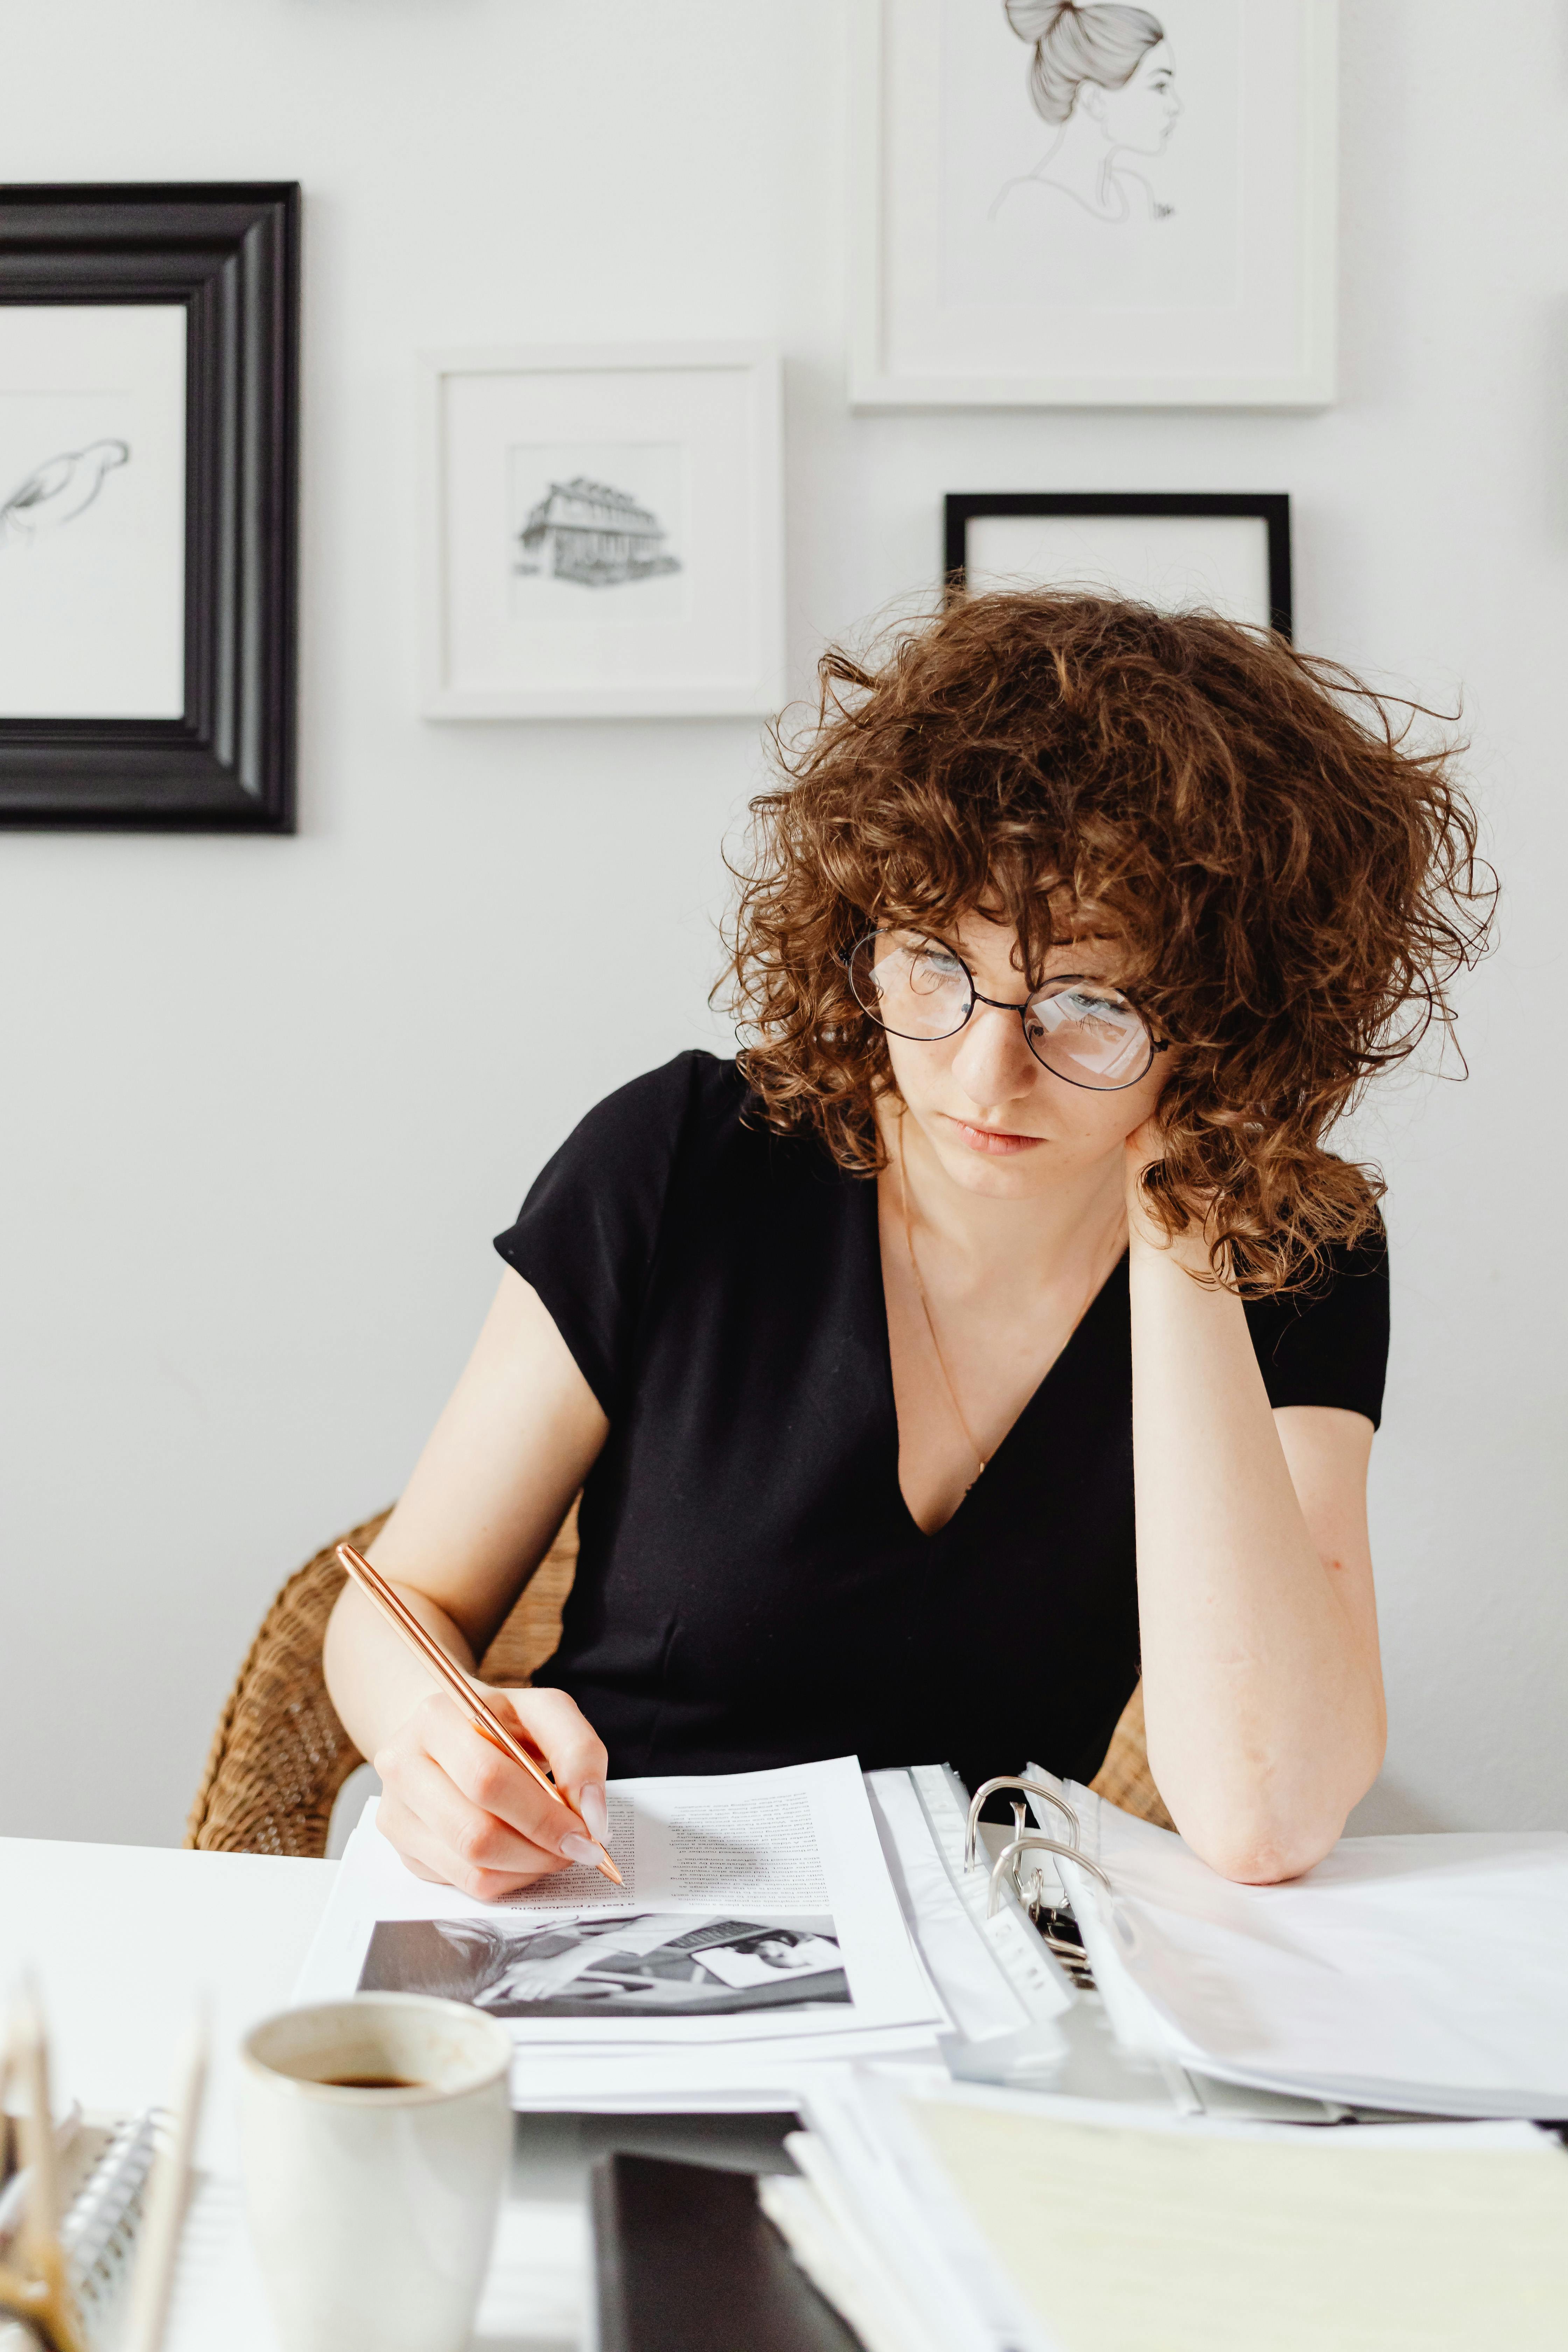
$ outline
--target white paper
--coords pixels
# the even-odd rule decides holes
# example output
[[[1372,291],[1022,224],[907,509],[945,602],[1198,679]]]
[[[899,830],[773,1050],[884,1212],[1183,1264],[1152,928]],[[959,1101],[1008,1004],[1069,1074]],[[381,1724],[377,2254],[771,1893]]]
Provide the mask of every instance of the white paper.
[[[875,274],[876,317],[865,331],[883,373],[902,383],[999,398],[1012,380],[1032,399],[1037,383],[1114,400],[1242,379],[1265,396],[1303,367],[1316,296],[1327,132],[1315,53],[1325,26],[1316,0],[1164,0],[1153,14],[1163,37],[1120,87],[1082,90],[1068,126],[1045,121],[1030,98],[1035,24],[969,0],[880,0],[881,75],[868,82],[859,137],[868,147],[862,200],[875,211],[876,250],[862,223],[862,266]]]
[[[393,1984],[470,2000],[507,2021],[520,2047],[514,2087],[520,2105],[626,2105],[701,2089],[704,2104],[727,2084],[784,2105],[800,2066],[825,2055],[933,2054],[934,2036],[952,2023],[910,1943],[854,1759],[747,1775],[627,1780],[609,1785],[610,1846],[626,1883],[617,1889],[593,1870],[575,1870],[497,1905],[415,1879],[376,1828],[370,1807],[354,1832],[295,1996],[303,2001]]]
[[[894,2272],[945,2352],[1048,2352],[996,2275],[995,2266],[948,2193],[931,2195],[910,2172],[912,2134],[887,2127],[900,2111],[877,2100],[868,2077],[851,2070],[824,2070],[812,2083],[804,2105],[811,2137],[822,2146],[847,2226],[871,2239],[882,2263]],[[919,2085],[899,2085],[905,2095],[918,2095]]]
[[[940,2315],[941,2341],[972,2352],[1100,2352],[1100,2347],[1280,2346],[1279,2306],[1310,2323],[1291,2347],[1406,2345],[1386,2324],[1392,2269],[1379,2277],[1372,2203],[1403,2240],[1394,2252],[1409,2271],[1412,2240],[1421,2236],[1426,2190],[1454,2210],[1504,2210],[1517,2178],[1531,2202],[1534,2224],[1514,2232],[1518,2251],[1538,2265],[1552,2260],[1538,2222],[1554,2199],[1568,2210],[1568,2172],[1552,2143],[1523,2123],[1369,2126],[1324,2131],[1283,2125],[1178,2117],[1168,2109],[1138,2108],[849,2070],[823,2071],[808,2090],[805,2111],[853,2221],[928,2315]],[[1384,2321],[1381,2332],[1348,2332],[1353,2301],[1339,2294],[1326,2315],[1303,2291],[1296,2199],[1304,2195],[1319,2269],[1355,2271],[1370,2254]],[[1407,2352],[1494,2339],[1468,2309],[1467,2326],[1449,2336],[1412,2333]],[[1403,2182],[1385,2168],[1388,2158],[1450,2159]],[[1290,2293],[1258,2313],[1283,2263],[1294,2265]],[[1485,2291],[1486,2271],[1472,2265],[1471,2285]]]
[[[983,1861],[967,1869],[963,1861],[967,1810],[944,1767],[919,1765],[907,1771],[869,1774],[867,1785],[897,1847],[907,1911],[919,1946],[963,2036],[979,2045],[1028,2028],[1046,2029],[1073,2006],[1072,1985],[1015,1902],[1007,1900],[993,1916],[989,1912],[990,1871]],[[1036,2033],[1037,2043],[1066,2051],[1056,2036]]]
[[[1511,2352],[1542,2352],[1560,2344],[1563,2295],[1568,2293],[1568,2165],[1552,2141],[1521,2125],[1307,2130],[1063,2117],[1044,2103],[960,2093],[951,2085],[924,2095],[868,2097],[873,2127],[891,2138],[931,2228],[952,2219],[984,2242],[994,2274],[1028,2314],[1041,2340],[1072,2352],[1110,2345],[1159,2345],[1161,2352],[1368,2351],[1397,2344],[1404,2352],[1444,2352],[1464,2344],[1506,2344]]]
[[[855,2199],[819,2135],[799,2131],[787,2137],[786,2148],[798,2168],[798,2175],[766,2175],[758,2180],[758,2202],[785,2240],[797,2263],[858,2336],[867,2352],[948,2352],[885,2246],[860,2221]]]
[[[175,719],[184,709],[184,501],[186,316],[182,305],[155,304],[0,305],[0,717]]]
[[[769,399],[750,354],[700,358],[689,365],[650,356],[645,365],[584,361],[580,365],[518,353],[514,363],[479,355],[444,364],[438,379],[440,533],[433,553],[443,575],[443,608],[433,686],[448,715],[558,709],[596,697],[622,715],[723,703],[739,710],[768,707],[773,689]],[[575,548],[626,551],[627,561],[578,565]]]
[[[972,516],[967,526],[964,572],[968,593],[1048,587],[1086,591],[1148,602],[1166,612],[1207,608],[1241,622],[1267,627],[1271,622],[1268,522],[1254,516]]]
[[[1563,1998],[1568,1936],[1568,1834],[1554,1832],[1349,1838],[1302,1879],[1274,1886],[1238,1886],[1208,1869],[1178,1838],[1072,1789],[1084,1815],[1084,1847],[1110,1873],[1113,1895],[1066,1864],[1091,1964],[1116,2023],[1144,2048],[1163,2032],[1166,2054],[1198,2073],[1369,2105],[1447,2115],[1568,2114],[1568,2004]]]

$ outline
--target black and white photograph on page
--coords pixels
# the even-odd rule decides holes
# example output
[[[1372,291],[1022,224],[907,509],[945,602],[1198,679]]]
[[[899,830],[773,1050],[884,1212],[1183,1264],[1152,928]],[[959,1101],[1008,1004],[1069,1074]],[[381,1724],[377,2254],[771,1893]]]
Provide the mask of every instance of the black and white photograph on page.
[[[902,400],[1320,403],[1331,397],[1334,0],[1162,0],[1149,7],[1109,0],[861,0],[855,397],[867,405]]]
[[[468,2001],[501,2018],[702,2017],[757,2010],[847,2007],[851,1996],[834,1923],[828,1916],[704,1918],[687,1913],[648,1913],[625,1916],[561,1920],[528,1929],[478,1919],[380,1921],[374,1928],[357,1988],[361,1991],[416,1992]]]

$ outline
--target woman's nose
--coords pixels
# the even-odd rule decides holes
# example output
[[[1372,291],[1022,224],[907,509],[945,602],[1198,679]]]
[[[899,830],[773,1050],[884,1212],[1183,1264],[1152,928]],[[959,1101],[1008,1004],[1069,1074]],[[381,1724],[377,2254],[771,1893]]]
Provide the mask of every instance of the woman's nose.
[[[1031,1090],[1039,1068],[1025,1040],[1022,1022],[1016,1011],[978,1003],[961,1036],[952,1066],[953,1076],[976,1108],[984,1109],[1016,1100]]]

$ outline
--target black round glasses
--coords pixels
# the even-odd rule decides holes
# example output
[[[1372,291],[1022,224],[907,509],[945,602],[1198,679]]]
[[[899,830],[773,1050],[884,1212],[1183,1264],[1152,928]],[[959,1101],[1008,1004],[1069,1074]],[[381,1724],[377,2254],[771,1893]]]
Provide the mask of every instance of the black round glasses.
[[[1143,1017],[1115,987],[1090,975],[1056,974],[1021,1003],[990,999],[978,991],[968,967],[955,950],[916,931],[874,930],[858,941],[846,960],[851,989],[859,1007],[885,1031],[903,1038],[931,1043],[954,1035],[967,1024],[977,1003],[1019,1013],[1028,1048],[1042,1066],[1068,1083],[1095,1091],[1113,1091],[1132,1086],[1145,1076],[1167,1041],[1155,1041]]]

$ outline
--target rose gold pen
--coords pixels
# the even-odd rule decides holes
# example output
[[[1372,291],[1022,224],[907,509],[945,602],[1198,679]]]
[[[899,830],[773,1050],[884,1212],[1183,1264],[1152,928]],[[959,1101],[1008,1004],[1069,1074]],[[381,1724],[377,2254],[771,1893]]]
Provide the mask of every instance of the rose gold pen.
[[[443,1682],[464,1708],[475,1731],[524,1769],[552,1799],[570,1812],[572,1809],[550,1778],[480,1696],[468,1678],[371,1563],[347,1543],[339,1543],[335,1554],[353,1580],[432,1672]],[[622,1875],[601,1844],[590,1837],[597,1856],[595,1867],[615,1884],[624,1885]]]

